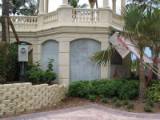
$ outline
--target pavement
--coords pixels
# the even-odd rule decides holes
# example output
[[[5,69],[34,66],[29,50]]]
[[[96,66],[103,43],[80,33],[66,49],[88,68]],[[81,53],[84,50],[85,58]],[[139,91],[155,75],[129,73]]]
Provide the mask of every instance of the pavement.
[[[1,120],[160,120],[160,114],[141,113],[134,113],[117,110],[109,108],[103,107],[102,105],[94,104],[91,104],[87,105],[78,107],[68,108],[54,111],[44,112],[28,114],[15,117],[6,118],[0,119]]]

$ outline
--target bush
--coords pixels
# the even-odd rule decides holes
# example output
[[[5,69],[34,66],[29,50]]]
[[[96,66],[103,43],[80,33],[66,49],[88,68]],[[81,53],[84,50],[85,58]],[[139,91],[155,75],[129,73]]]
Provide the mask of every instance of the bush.
[[[160,81],[155,81],[157,82],[153,82],[147,90],[146,95],[147,100],[155,102],[160,102]]]
[[[70,87],[69,88],[69,96],[75,97],[88,98],[88,96],[92,95],[99,96],[99,97],[102,96],[105,98],[113,98],[115,97],[119,99],[133,99],[138,96],[138,81],[134,81],[120,80],[99,80],[95,81],[79,81],[71,83]]]
[[[121,84],[122,86],[122,81],[118,81],[114,80],[113,81],[109,80],[104,80],[100,81],[94,81],[92,82],[95,87],[96,91],[96,92],[98,95],[102,95],[106,97],[111,98],[115,96],[118,96],[118,89],[116,88],[120,88]]]
[[[27,73],[27,75],[28,81],[33,83],[34,84],[42,84],[46,83],[48,84],[52,84],[52,83],[56,78],[56,74],[57,73],[53,72],[53,69],[48,67],[49,68],[45,71],[40,68],[40,64],[38,63],[37,63],[34,65],[29,66]],[[47,63],[50,64],[50,63],[51,62]],[[49,64],[48,66],[50,66]]]
[[[123,105],[121,101],[119,100],[118,100],[114,103],[115,107],[121,107]]]
[[[127,99],[125,100],[129,99],[133,99],[138,96],[138,82],[132,81],[127,81],[123,82],[125,84],[121,85],[123,86],[119,88],[118,93],[118,98],[123,99]]]
[[[153,112],[152,107],[153,106],[147,105],[144,106],[144,111],[147,112]]]
[[[94,93],[95,89],[94,91],[92,84],[88,81],[83,81],[79,82],[74,82],[70,85],[69,90],[69,96],[75,97],[88,98],[90,95],[95,94],[96,95],[95,91]]]
[[[18,49],[17,44],[9,44],[0,42],[0,83],[13,82],[11,81],[17,80],[18,76],[18,59],[17,61],[18,52],[17,54]]]
[[[88,99],[93,102],[97,100],[95,99],[98,98],[94,95],[90,95],[89,94]]]
[[[126,107],[128,110],[133,110],[134,108],[134,104],[132,103],[128,103]]]
[[[129,104],[129,101],[128,100],[124,100],[123,103],[124,107],[125,106]]]
[[[107,98],[101,98],[101,102],[104,103],[109,103],[109,99]]]

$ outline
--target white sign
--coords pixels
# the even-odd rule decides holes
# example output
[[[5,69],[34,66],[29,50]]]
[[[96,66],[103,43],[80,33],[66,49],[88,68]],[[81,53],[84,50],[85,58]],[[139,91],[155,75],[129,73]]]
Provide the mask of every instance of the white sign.
[[[112,44],[116,50],[121,56],[123,58],[124,58],[128,55],[130,51],[127,47],[123,42],[123,39],[120,37],[118,37],[118,33],[116,33],[113,35],[112,36],[109,40],[110,44],[111,42]]]
[[[21,62],[28,62],[28,45],[19,45],[18,48],[18,61]]]

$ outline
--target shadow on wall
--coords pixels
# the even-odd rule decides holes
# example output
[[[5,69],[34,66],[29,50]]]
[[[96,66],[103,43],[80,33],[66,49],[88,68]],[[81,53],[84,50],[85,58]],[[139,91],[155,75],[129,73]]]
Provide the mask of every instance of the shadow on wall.
[[[130,64],[129,66],[130,62],[130,58],[129,60],[130,56],[129,55],[124,59],[122,59],[118,52],[116,52],[112,55],[111,62],[111,78],[115,79],[119,78],[117,79],[122,78],[126,78],[130,77],[130,72],[131,68],[130,70]]]

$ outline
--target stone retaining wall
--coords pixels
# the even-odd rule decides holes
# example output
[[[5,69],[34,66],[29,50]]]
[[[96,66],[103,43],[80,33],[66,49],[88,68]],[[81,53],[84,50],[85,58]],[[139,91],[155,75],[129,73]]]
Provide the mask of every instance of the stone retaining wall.
[[[65,97],[66,89],[64,86],[60,85],[54,85],[48,86],[47,84],[37,85],[33,85],[30,83],[19,83],[15,84],[10,84],[0,85],[0,117],[8,115],[13,115],[25,112],[30,112],[35,110],[40,109],[47,107],[50,107],[55,105],[59,102]]]

